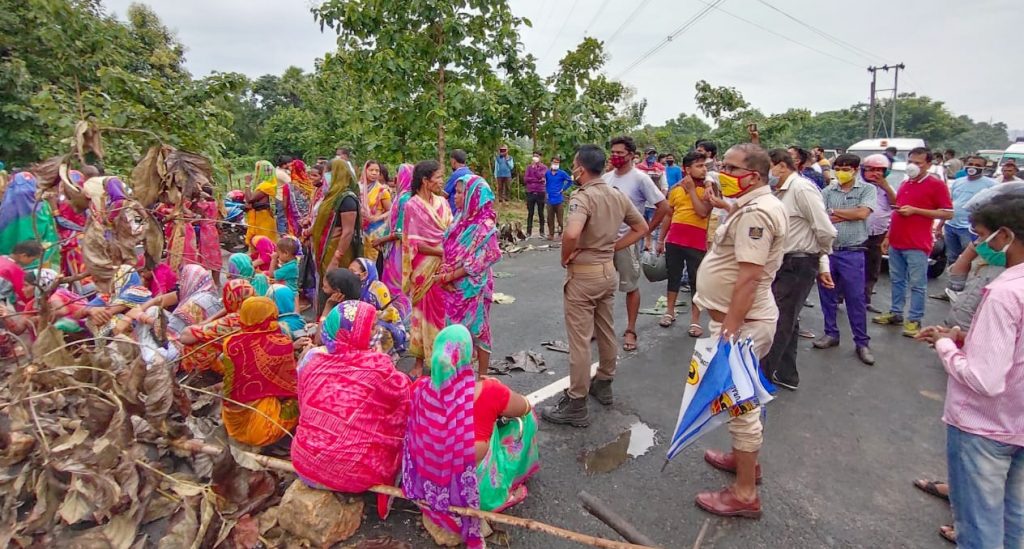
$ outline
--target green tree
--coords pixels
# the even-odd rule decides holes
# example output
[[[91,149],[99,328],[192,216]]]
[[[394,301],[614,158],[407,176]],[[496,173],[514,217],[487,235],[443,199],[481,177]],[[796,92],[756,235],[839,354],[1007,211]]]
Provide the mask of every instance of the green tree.
[[[731,114],[749,107],[750,105],[736,88],[723,86],[715,87],[704,80],[700,80],[695,84],[696,92],[695,99],[698,109],[706,116],[717,122]]]

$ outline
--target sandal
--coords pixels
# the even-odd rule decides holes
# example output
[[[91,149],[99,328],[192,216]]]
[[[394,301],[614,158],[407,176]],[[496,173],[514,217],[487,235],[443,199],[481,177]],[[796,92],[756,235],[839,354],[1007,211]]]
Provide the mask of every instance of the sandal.
[[[662,317],[659,323],[660,327],[666,328],[670,327],[676,320],[675,316],[668,313],[665,313]]]
[[[957,542],[957,533],[955,529],[954,525],[944,525],[939,527],[939,535],[944,539],[954,544],[958,543]]]
[[[701,337],[703,334],[703,330],[700,324],[693,323],[689,327],[688,334],[690,337],[697,338]]]
[[[622,347],[624,351],[631,352],[637,350],[637,343],[638,337],[637,333],[633,330],[627,329],[624,333],[624,337],[631,335],[633,336],[634,340],[632,343],[624,340]]]
[[[918,479],[913,482],[914,486],[926,493],[944,500],[949,501],[949,496],[939,491],[939,486],[947,486],[946,482],[938,481],[932,481],[925,479]]]

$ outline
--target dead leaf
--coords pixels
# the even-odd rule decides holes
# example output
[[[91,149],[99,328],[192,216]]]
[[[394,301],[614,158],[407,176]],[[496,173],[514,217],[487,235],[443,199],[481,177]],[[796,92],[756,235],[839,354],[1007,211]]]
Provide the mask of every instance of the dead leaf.
[[[257,512],[265,507],[269,499],[276,493],[277,479],[270,471],[253,471],[239,466],[230,452],[222,452],[214,460],[213,474],[211,480],[214,492],[225,500],[225,505],[221,506],[222,514],[229,517],[236,517]]]
[[[190,502],[186,501],[172,517],[169,523],[167,532],[161,537],[157,546],[160,549],[177,549],[192,546],[197,537],[199,529],[199,523],[193,506]]]
[[[84,519],[91,514],[92,507],[89,503],[84,493],[85,487],[80,478],[75,476],[72,481],[69,489],[59,509],[59,513],[63,521],[70,525],[78,522]]]
[[[256,547],[260,544],[260,534],[258,521],[249,515],[243,515],[238,521],[231,532],[231,538],[235,545],[235,547],[247,549],[252,549]]]
[[[147,371],[143,383],[143,388],[145,392],[144,402],[147,418],[150,422],[155,424],[164,419],[174,403],[173,387],[176,385],[172,370],[173,364],[155,365]]]

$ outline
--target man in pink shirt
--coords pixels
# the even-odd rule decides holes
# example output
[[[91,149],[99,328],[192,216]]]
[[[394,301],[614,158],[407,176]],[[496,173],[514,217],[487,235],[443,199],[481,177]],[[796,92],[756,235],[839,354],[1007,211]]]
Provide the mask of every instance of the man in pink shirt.
[[[908,179],[902,182],[897,191],[889,233],[889,271],[891,283],[891,311],[874,318],[872,322],[885,325],[903,325],[903,336],[915,337],[920,329],[925,310],[928,262],[934,242],[933,224],[936,219],[951,219],[953,215],[953,205],[948,187],[940,178],[928,172],[933,158],[930,149],[920,147],[911,150],[908,156],[907,171]],[[908,285],[911,293],[909,310],[905,321],[903,316]]]
[[[976,250],[985,261],[995,263],[1005,260],[1006,270],[986,286],[970,330],[965,335],[959,328],[929,327],[920,331],[918,338],[933,344],[949,377],[942,420],[947,424],[947,452],[950,500],[955,511],[956,540],[960,547],[1024,547],[1024,197],[989,202],[975,210],[970,219],[973,231],[977,233]]]

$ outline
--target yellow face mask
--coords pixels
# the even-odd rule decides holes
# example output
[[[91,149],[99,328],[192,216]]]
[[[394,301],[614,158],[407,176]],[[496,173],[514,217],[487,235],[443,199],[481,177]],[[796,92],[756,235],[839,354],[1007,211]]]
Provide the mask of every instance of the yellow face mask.
[[[854,179],[854,175],[852,172],[844,171],[836,171],[835,174],[836,178],[842,186],[850,182]]]
[[[749,190],[749,186],[745,188],[741,186],[740,181],[754,174],[751,172],[744,175],[738,178],[734,176],[723,173],[719,173],[719,181],[722,191],[722,196],[734,198],[740,196]]]

